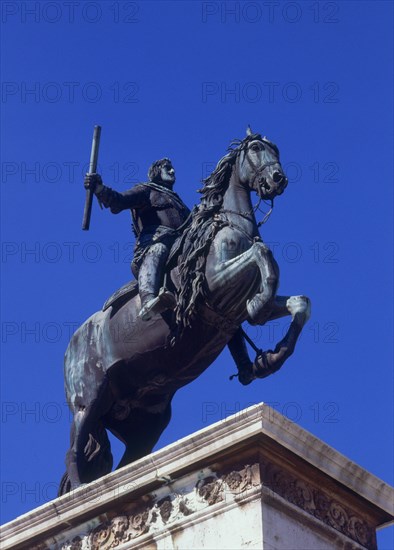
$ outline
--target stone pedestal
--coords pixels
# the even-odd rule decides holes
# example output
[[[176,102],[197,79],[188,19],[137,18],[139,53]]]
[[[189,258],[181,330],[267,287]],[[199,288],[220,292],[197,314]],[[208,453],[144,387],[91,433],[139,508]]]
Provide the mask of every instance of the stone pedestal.
[[[269,407],[260,403],[181,440],[107,476],[30,512],[5,525],[2,531],[1,548],[38,550],[127,549],[188,549],[324,550],[333,549],[356,550],[376,548],[376,528],[393,520],[393,492],[390,487]]]

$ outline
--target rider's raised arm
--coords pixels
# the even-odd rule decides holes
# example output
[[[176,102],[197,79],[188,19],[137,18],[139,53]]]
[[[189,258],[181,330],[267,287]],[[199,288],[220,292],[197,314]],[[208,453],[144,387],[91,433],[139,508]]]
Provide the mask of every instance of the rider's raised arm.
[[[138,184],[132,188],[122,193],[117,192],[109,187],[105,186],[97,193],[97,197],[102,204],[107,208],[110,208],[112,213],[116,214],[126,209],[137,209],[147,205],[149,201],[150,190],[146,186]]]

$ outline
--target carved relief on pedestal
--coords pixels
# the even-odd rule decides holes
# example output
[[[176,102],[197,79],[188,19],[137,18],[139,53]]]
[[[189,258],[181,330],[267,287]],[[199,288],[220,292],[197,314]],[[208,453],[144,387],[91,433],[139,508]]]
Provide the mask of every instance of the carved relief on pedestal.
[[[259,472],[259,464],[245,466],[237,470],[224,471],[219,475],[210,471],[202,472],[194,483],[174,489],[168,486],[166,495],[155,499],[151,494],[149,498],[149,505],[141,502],[131,512],[125,511],[108,521],[97,526],[86,535],[81,537],[76,537],[62,544],[61,550],[79,550],[92,549],[109,550],[147,533],[153,533],[164,527],[167,527],[206,508],[221,502],[236,502],[244,492],[260,485]],[[161,495],[163,487],[157,493]]]
[[[113,518],[112,520],[98,526],[88,535],[88,548],[99,548],[102,550],[106,550],[111,548],[115,548],[120,545],[135,538],[148,531],[147,521],[148,517],[148,511],[143,512],[128,516],[129,515],[120,515]]]
[[[343,505],[337,500],[319,488],[293,476],[288,472],[272,464],[267,464],[264,470],[264,484],[289,502],[297,506],[321,521],[330,526],[365,547],[371,550],[376,550],[376,544],[375,529],[364,519],[351,509]]]
[[[197,492],[198,497],[209,505],[212,505],[222,501],[223,499],[223,480],[219,479],[214,476],[211,476],[199,481],[196,486]]]

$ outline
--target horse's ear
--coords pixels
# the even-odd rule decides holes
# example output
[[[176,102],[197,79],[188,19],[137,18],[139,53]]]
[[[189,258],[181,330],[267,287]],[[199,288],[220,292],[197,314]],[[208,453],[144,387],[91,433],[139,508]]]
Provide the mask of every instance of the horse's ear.
[[[247,136],[253,135],[251,134],[253,133],[251,128],[249,124],[246,130],[246,132]]]

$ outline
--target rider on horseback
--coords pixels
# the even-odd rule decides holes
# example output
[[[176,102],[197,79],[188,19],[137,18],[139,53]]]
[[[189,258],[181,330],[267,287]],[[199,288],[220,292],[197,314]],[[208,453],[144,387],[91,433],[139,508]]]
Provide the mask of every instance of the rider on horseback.
[[[149,169],[148,174],[149,182],[137,184],[132,188],[122,193],[116,191],[104,185],[99,174],[87,174],[85,178],[85,188],[92,189],[101,203],[115,214],[127,209],[131,211],[134,232],[136,236],[133,260],[131,266],[134,276],[138,278],[139,292],[141,300],[141,310],[138,316],[143,320],[148,321],[152,316],[175,306],[175,299],[172,293],[161,287],[166,262],[172,245],[179,233],[179,229],[186,221],[189,216],[190,211],[177,194],[172,189],[175,182],[175,171],[169,158],[163,158],[153,163]]]

